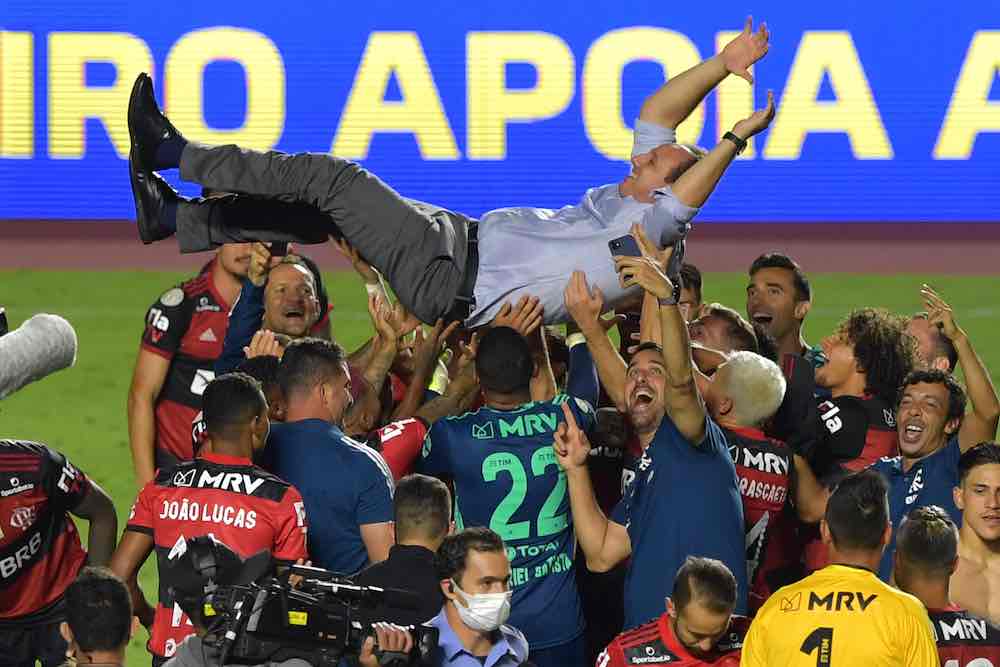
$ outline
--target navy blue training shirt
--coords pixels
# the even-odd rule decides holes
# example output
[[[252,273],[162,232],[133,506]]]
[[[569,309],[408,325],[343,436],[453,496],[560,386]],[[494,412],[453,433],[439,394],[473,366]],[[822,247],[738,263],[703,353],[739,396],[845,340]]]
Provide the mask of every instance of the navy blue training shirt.
[[[303,498],[310,523],[308,551],[315,566],[350,575],[359,572],[368,562],[367,551],[360,534],[360,525],[393,522],[393,480],[390,470],[380,454],[369,447],[347,437],[334,425],[319,419],[310,419],[295,422],[273,423],[262,463],[263,467],[298,488]]]
[[[591,430],[595,412],[588,402],[562,394],[549,401],[531,402],[509,411],[486,408],[435,422],[426,439],[419,468],[424,473],[453,477],[455,488],[455,520],[458,528],[487,525],[504,539],[511,564],[513,599],[509,624],[523,632],[534,651],[571,642],[583,633],[583,616],[575,581],[574,559],[575,543],[566,477],[553,452],[554,433],[563,419],[562,403],[569,405],[581,429]]]
[[[632,553],[625,586],[625,628],[637,627],[664,613],[665,599],[671,595],[676,574],[688,555],[715,558],[726,564],[735,576],[738,586],[736,614],[746,614],[748,591],[743,510],[736,472],[724,433],[710,418],[706,418],[706,431],[703,441],[696,446],[685,439],[669,416],[665,415],[652,441],[637,464],[634,479],[626,488],[624,496],[610,518],[627,529],[631,541]]]
[[[959,484],[958,465],[961,453],[957,436],[953,436],[945,446],[913,464],[909,471],[904,473],[901,456],[883,458],[871,465],[871,469],[878,471],[884,478],[888,486],[889,509],[893,530],[891,540],[883,553],[878,575],[884,581],[889,582],[892,572],[896,542],[896,534],[904,517],[916,508],[937,505],[946,511],[959,528],[962,524],[962,513],[954,503],[953,488]]]

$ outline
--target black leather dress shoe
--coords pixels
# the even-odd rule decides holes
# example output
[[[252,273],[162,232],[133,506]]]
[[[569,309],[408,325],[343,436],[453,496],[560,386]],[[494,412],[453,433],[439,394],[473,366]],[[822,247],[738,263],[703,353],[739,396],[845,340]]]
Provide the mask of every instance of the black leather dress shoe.
[[[140,170],[153,170],[159,168],[155,162],[156,149],[165,141],[177,138],[183,140],[182,136],[161,112],[154,96],[152,80],[146,73],[140,73],[135,81],[129,100],[127,120],[131,143],[130,157],[138,162]]]
[[[174,231],[161,223],[161,216],[165,203],[172,201],[180,203],[184,199],[163,179],[155,173],[147,169],[143,169],[136,158],[136,150],[134,147],[130,153],[129,165],[130,179],[136,210],[136,223],[142,243],[149,244],[173,235]]]

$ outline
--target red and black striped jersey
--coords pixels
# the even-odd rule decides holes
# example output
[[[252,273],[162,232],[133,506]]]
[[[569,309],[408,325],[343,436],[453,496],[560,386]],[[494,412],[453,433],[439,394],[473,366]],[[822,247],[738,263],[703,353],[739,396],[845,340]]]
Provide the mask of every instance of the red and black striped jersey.
[[[85,562],[86,554],[81,545],[77,528],[67,512],[77,507],[91,488],[88,478],[61,454],[40,443],[20,440],[0,440],[0,623],[28,623],[40,621],[46,609],[58,602]]]
[[[991,665],[1000,665],[1000,629],[992,625],[986,620],[975,616],[957,606],[952,606],[944,609],[928,609],[942,667],[975,667]]]
[[[809,460],[811,466],[823,483],[831,486],[847,475],[865,468],[883,457],[894,457],[899,452],[894,411],[886,401],[876,396],[843,396],[820,402],[817,407],[818,437]],[[817,525],[802,530],[804,561],[808,572],[818,571],[829,564],[828,548],[821,542]]]
[[[717,643],[713,655],[698,657],[693,655],[680,642],[674,634],[668,614],[664,614],[648,623],[620,634],[598,656],[594,667],[625,667],[637,665],[669,665],[673,667],[697,667],[701,666],[738,667],[740,663],[740,652],[743,640],[749,626],[749,620],[741,616],[732,616],[730,627]]]
[[[152,536],[158,563],[162,565],[176,545],[192,538],[211,534],[243,557],[268,549],[276,560],[292,562],[307,557],[306,541],[307,533],[304,505],[300,493],[290,484],[252,464],[249,459],[207,453],[194,460],[157,471],[155,479],[144,486],[131,510],[126,530],[142,532]],[[153,655],[171,657],[182,640],[193,633],[192,626],[168,593],[171,583],[160,567],[159,600],[148,646]]]
[[[898,446],[894,411],[886,401],[876,396],[866,395],[861,397],[843,396],[820,402],[818,408],[820,443],[816,454],[819,459],[827,458],[830,466],[843,472],[858,472],[884,457],[895,457],[898,452]],[[830,477],[829,472],[820,465],[824,477]]]
[[[147,310],[145,327],[142,339],[142,349],[170,360],[170,367],[155,406],[157,464],[191,460],[194,455],[192,441],[192,423],[201,406],[201,396],[206,386],[214,377],[213,362],[221,354],[227,329],[230,307],[213,284],[212,275],[213,260],[201,274],[167,291]]]
[[[391,470],[394,481],[398,482],[401,478],[414,471],[416,460],[420,457],[428,428],[427,422],[420,418],[410,418],[392,422],[383,427],[375,430],[369,441],[377,445],[377,449],[382,455]]]
[[[801,578],[802,574],[800,545],[797,537],[795,516],[789,512],[788,498],[792,466],[792,453],[785,443],[767,437],[761,430],[750,428],[724,428],[737,474],[744,512],[746,536],[746,554],[749,587],[748,605],[751,617],[774,591]]]

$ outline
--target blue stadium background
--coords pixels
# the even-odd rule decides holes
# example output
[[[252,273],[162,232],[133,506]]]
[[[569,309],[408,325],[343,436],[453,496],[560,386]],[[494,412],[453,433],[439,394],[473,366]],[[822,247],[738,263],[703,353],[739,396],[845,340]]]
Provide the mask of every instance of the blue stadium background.
[[[162,94],[165,61],[172,46],[192,31],[226,25],[262,34],[276,46],[283,67],[285,115],[276,147],[285,151],[330,151],[369,38],[375,33],[410,32],[418,37],[460,157],[456,159],[422,159],[412,132],[377,132],[362,162],[404,194],[475,214],[500,206],[533,205],[556,207],[576,202],[586,188],[622,178],[627,166],[595,149],[583,119],[583,67],[592,45],[610,31],[644,25],[674,31],[689,39],[703,58],[715,53],[717,32],[739,29],[748,12],[768,22],[772,32],[772,51],[756,68],[755,98],[760,106],[768,88],[775,90],[780,108],[797,53],[808,32],[835,31],[849,34],[892,150],[891,159],[860,159],[844,132],[809,132],[797,159],[775,159],[762,156],[769,137],[759,137],[756,157],[736,163],[700,217],[700,221],[751,222],[1000,221],[1000,190],[995,185],[1000,146],[999,46],[988,53],[990,85],[980,109],[961,120],[983,126],[966,157],[935,160],[934,153],[960,75],[976,34],[988,45],[1000,34],[997,2],[782,2],[634,3],[481,1],[475,2],[367,0],[363,2],[278,2],[240,1],[135,3],[122,0],[48,2],[5,0],[0,9],[0,56],[7,54],[7,87],[0,81],[0,96],[20,71],[11,56],[11,33],[31,33],[32,133],[29,155],[0,157],[0,218],[127,219],[133,216],[124,159],[115,151],[102,120],[84,120],[85,151],[80,158],[50,156],[50,39],[60,32],[127,33],[147,44],[152,55],[158,92]],[[572,53],[571,96],[565,108],[552,118],[507,123],[505,159],[473,159],[468,152],[466,37],[475,31],[545,32],[564,42]],[[241,65],[224,59],[207,64],[204,73],[204,123],[219,130],[241,126],[248,95]],[[630,126],[644,97],[663,81],[663,67],[654,61],[635,61],[622,70],[622,121]],[[83,68],[85,87],[109,86],[134,75],[96,57]],[[514,61],[505,67],[507,89],[530,89],[540,83],[533,65]],[[717,103],[709,98],[700,143],[715,144]],[[826,76],[816,98],[836,105],[836,89]],[[392,76],[384,92],[385,100],[401,100],[402,89]],[[8,114],[6,133],[20,131]],[[124,124],[124,102],[117,123]]]

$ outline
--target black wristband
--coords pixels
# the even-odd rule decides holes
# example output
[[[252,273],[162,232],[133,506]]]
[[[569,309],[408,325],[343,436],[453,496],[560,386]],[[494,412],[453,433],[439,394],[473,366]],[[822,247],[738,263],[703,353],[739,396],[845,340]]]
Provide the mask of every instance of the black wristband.
[[[669,297],[657,299],[659,306],[673,306],[678,304],[680,300],[681,289],[678,284],[674,284],[673,287],[672,293]]]
[[[746,139],[742,139],[729,130],[723,135],[723,139],[727,139],[733,142],[737,147],[736,151],[737,155],[741,154],[746,148],[748,143]]]

